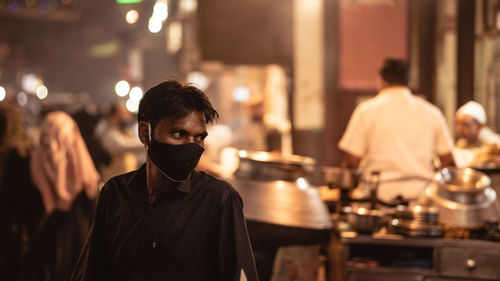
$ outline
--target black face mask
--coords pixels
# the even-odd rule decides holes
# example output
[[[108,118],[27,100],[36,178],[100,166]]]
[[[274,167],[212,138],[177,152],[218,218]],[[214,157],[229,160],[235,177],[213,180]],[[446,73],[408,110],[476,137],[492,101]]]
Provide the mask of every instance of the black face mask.
[[[160,142],[154,138],[152,138],[149,144],[148,151],[148,156],[152,161],[162,172],[166,176],[171,180],[177,182],[183,182],[195,168],[204,150],[201,146],[195,143],[190,143],[178,145],[169,144]]]

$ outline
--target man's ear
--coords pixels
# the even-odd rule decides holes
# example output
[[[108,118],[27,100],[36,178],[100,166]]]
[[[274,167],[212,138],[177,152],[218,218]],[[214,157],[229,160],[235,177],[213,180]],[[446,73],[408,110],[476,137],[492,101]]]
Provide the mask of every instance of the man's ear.
[[[149,136],[149,128],[148,123],[144,121],[140,121],[138,125],[138,135],[141,142],[142,143],[146,145],[148,145],[150,141]]]

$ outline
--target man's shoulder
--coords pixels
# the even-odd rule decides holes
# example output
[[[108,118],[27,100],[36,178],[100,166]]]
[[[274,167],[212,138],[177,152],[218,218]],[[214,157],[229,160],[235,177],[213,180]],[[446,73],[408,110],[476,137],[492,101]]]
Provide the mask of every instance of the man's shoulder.
[[[421,109],[427,113],[434,115],[436,117],[441,116],[442,114],[441,110],[435,105],[428,101],[422,97],[418,96],[414,96],[415,103],[419,105]]]
[[[234,188],[230,183],[224,180],[217,178],[202,171],[196,171],[195,169],[194,174],[195,172],[196,181],[194,184],[202,191],[211,193],[211,194],[223,197],[234,196],[239,196],[238,192]]]
[[[141,174],[141,169],[139,169],[127,173],[118,175],[113,177],[106,182],[103,187],[101,191],[102,192],[104,191],[109,192],[118,191],[119,189],[130,185],[134,178],[135,178]]]

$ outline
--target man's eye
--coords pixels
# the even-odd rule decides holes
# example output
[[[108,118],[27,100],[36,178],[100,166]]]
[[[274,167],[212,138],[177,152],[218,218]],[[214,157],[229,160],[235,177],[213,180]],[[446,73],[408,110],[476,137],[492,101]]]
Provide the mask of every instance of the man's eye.
[[[182,133],[180,132],[174,132],[173,135],[174,138],[178,139],[182,137]]]

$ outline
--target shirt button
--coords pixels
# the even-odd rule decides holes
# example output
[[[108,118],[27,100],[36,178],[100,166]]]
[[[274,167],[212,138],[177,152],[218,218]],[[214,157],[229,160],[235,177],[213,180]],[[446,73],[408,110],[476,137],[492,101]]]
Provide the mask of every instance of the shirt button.
[[[154,240],[152,243],[152,247],[155,248],[157,247],[157,244]]]

